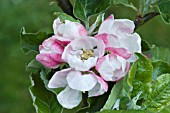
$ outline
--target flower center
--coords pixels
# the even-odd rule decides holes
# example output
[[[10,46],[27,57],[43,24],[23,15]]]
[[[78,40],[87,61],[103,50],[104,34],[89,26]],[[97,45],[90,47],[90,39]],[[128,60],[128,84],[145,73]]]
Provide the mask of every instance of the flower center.
[[[92,57],[94,53],[93,50],[83,50],[83,54],[81,54],[81,60],[86,60],[91,57]]]

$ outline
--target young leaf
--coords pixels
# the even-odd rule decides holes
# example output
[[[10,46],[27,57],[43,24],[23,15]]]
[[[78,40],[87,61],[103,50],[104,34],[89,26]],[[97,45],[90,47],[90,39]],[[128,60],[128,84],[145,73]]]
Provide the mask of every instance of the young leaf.
[[[86,25],[86,27],[89,21],[90,16],[101,13],[107,10],[111,4],[111,0],[106,0],[108,1],[104,0],[75,0],[74,3],[73,14],[74,12],[75,17],[76,17],[83,21]]]
[[[123,79],[119,81],[114,85],[114,87],[112,89],[110,94],[104,106],[101,110],[101,111],[106,110],[112,109],[113,106],[118,98],[119,95],[123,87]]]
[[[59,18],[61,18],[59,19],[63,22],[65,22],[65,20],[69,20],[73,22],[77,22],[80,23],[80,21],[75,19],[71,16],[66,14],[67,13],[55,12],[54,15],[55,15]]]
[[[152,79],[153,81],[158,77],[163,74],[170,73],[170,66],[166,63],[162,61],[155,61],[157,62],[152,62],[153,68]]]
[[[154,82],[152,86],[152,90],[151,93],[148,94],[146,98],[146,102],[145,104],[146,106],[146,110],[147,108],[151,108],[155,111],[159,111],[163,109],[165,107],[169,105],[170,105],[170,74],[164,74],[160,76],[154,81]]]
[[[162,3],[158,4],[158,6],[161,16],[166,23],[170,23],[170,9],[169,11],[170,7],[170,1],[166,1],[164,2],[160,2]]]
[[[130,0],[113,0],[113,2],[115,5],[120,4],[121,4],[127,7],[131,8],[136,11],[137,11],[137,9],[133,4],[128,1]]]
[[[33,104],[35,108],[37,113],[60,113],[62,110],[62,108],[58,102],[56,98],[56,95],[50,91],[46,89],[42,80],[41,79],[39,74],[33,74],[30,76],[31,80],[32,86],[30,86],[29,90],[33,100]]]
[[[38,51],[38,48],[40,44],[42,44],[43,41],[47,38],[47,34],[45,32],[31,33],[26,33],[24,26],[21,30],[21,35],[20,33],[21,39],[21,49],[22,49],[24,53],[26,53],[30,51]]]
[[[89,35],[92,34],[96,34],[98,32],[93,33],[95,30],[96,28],[98,30],[101,23],[103,22],[104,18],[104,13],[100,14],[97,16],[96,22],[95,20],[94,24],[92,24],[92,25],[89,29],[88,33]]]
[[[135,54],[138,56],[138,60],[135,61],[130,70],[129,73],[127,80],[128,85],[132,88],[130,89],[131,93],[131,96],[132,98],[137,95],[141,90],[142,92],[142,96],[144,93],[144,91],[148,91],[149,85],[148,87],[148,82],[149,84],[152,80],[152,70],[153,68],[151,62],[145,57],[138,53]]]
[[[152,61],[156,61],[160,60],[168,63],[169,65],[170,63],[170,50],[168,48],[157,47],[153,48],[153,50],[151,52],[151,57],[152,55],[151,59]]]

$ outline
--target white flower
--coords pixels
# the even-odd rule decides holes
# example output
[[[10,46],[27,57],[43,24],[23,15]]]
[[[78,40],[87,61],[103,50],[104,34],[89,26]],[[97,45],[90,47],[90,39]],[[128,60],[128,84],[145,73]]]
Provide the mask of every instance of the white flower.
[[[136,52],[141,53],[141,40],[140,36],[136,33],[133,33],[134,31],[135,26],[133,22],[133,21],[126,19],[114,19],[113,15],[111,15],[104,21],[102,23],[99,29],[98,33],[99,34],[95,36],[96,38],[101,39],[103,40],[106,46],[106,48],[109,47],[120,48],[124,48],[128,50],[128,51],[132,53]],[[128,61],[133,62],[137,59],[136,58],[134,54],[132,54]]]
[[[55,19],[53,23],[53,27],[54,33],[58,40],[59,41],[63,44],[66,45],[71,41],[75,39],[77,37],[81,36],[85,36],[87,35],[87,31],[83,25],[77,22],[72,22],[68,20],[65,20],[65,23],[61,22],[59,18]]]
[[[116,54],[110,54],[108,55],[107,55],[99,59],[96,66],[96,70],[100,73],[101,77],[106,81],[117,81],[124,77],[128,71],[130,66],[130,63],[127,62],[125,57],[124,59],[123,57]]]
[[[77,70],[83,71],[87,71],[91,68],[95,66],[98,58],[100,58],[104,55],[105,47],[105,46],[102,40],[97,39],[92,37],[86,36],[81,37],[77,38],[70,43],[66,46],[62,55],[62,59],[67,62],[70,66],[71,68],[75,68]]]
[[[59,102],[64,108],[71,109],[77,106],[78,106],[82,99],[82,92],[86,92],[87,91],[89,97],[102,95],[103,93],[107,92],[108,88],[108,86],[106,82],[100,77],[96,75],[92,72],[88,72],[87,74],[83,74],[79,71],[69,68],[70,69],[65,69],[57,72],[54,74],[49,82],[48,87],[50,88],[54,88],[67,87],[57,95],[57,98]]]

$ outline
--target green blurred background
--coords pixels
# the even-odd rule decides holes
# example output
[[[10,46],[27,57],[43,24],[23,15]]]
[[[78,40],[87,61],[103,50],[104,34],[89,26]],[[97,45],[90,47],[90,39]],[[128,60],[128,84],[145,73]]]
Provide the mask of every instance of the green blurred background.
[[[50,0],[27,0],[29,1],[23,0],[1,0],[0,9],[0,53],[1,51],[0,58],[0,113],[36,113],[32,105],[32,101],[29,93],[28,88],[30,84],[28,73],[25,71],[25,67],[26,63],[30,60],[29,56],[23,54],[20,48],[20,41],[19,34],[21,27],[25,27],[27,32],[36,32],[39,30],[48,32],[52,32],[52,23],[55,16],[53,16],[53,12],[60,10],[56,4],[50,5]],[[170,48],[170,25],[166,25],[162,20],[160,16],[156,17],[137,30],[141,37],[146,40],[152,44],[159,46]],[[117,7],[111,7],[106,15],[113,13],[115,16],[115,18],[128,18],[134,20],[136,13],[132,10],[128,8],[125,8],[121,5]]]

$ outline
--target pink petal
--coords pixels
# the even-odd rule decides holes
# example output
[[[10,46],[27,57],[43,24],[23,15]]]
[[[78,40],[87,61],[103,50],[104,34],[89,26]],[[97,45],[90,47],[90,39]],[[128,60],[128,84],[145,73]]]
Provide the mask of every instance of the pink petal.
[[[53,54],[53,55],[46,53],[48,54],[44,53],[43,54],[39,54],[36,56],[36,60],[38,61],[45,66],[49,68],[57,68],[59,64],[63,63],[62,62],[61,55],[57,54]]]
[[[114,15],[112,13],[110,16],[105,19],[105,21],[109,20],[114,19]]]
[[[115,35],[103,33],[103,34],[96,35],[95,38],[102,40],[103,40],[103,41],[105,44],[106,48],[109,47],[120,47],[120,43],[119,40]]]
[[[109,47],[105,49],[107,50],[122,57],[125,59],[129,59],[131,57],[132,53],[127,50],[123,48],[117,48]]]

